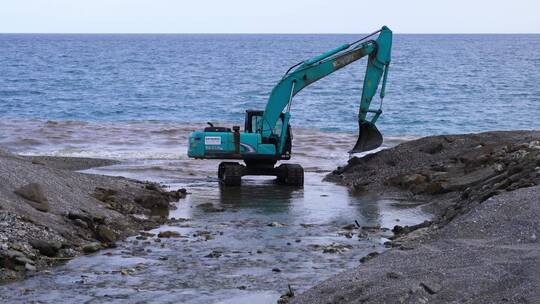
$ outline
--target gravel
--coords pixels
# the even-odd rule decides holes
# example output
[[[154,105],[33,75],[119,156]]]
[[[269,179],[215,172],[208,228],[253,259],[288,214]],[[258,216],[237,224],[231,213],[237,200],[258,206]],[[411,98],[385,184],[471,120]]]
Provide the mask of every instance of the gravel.
[[[349,269],[289,300],[290,303],[540,303],[540,297],[540,164],[540,131],[511,131],[507,132],[490,132],[477,134],[428,137],[413,141],[361,158],[351,159],[348,165],[333,172],[327,179],[347,186],[357,191],[371,192],[381,196],[399,197],[425,202],[424,209],[433,212],[435,216],[433,220],[411,227],[396,226],[388,246],[392,248],[380,254],[361,258],[358,267]]]

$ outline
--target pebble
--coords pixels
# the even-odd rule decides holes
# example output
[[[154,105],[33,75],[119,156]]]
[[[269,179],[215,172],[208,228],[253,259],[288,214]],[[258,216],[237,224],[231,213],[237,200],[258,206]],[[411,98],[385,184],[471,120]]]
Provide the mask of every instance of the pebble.
[[[208,255],[207,255],[204,257],[211,258],[217,258],[221,257],[222,253],[223,252],[216,250],[211,251]]]
[[[266,226],[273,227],[284,227],[287,225],[277,222],[272,222],[270,223]]]

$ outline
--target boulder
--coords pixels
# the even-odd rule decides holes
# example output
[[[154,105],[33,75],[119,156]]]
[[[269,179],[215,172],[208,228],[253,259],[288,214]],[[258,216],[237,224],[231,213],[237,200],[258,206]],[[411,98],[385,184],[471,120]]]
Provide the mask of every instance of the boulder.
[[[106,243],[114,243],[118,238],[118,236],[116,232],[106,226],[102,225],[99,225],[96,230],[96,233],[99,240]]]
[[[148,209],[161,208],[167,208],[168,210],[169,205],[169,201],[164,195],[156,194],[158,193],[154,193],[152,194],[145,194],[139,197],[135,198],[135,202],[143,207]]]
[[[172,238],[181,237],[181,234],[179,232],[173,231],[162,231],[158,233],[158,237],[161,238]]]
[[[57,255],[59,250],[61,249],[62,245],[60,242],[44,240],[34,239],[29,241],[31,242],[30,243],[33,248],[36,249],[42,254],[49,257],[53,257]]]
[[[38,183],[31,183],[16,189],[14,193],[23,198],[26,199],[26,202],[36,209],[43,212],[49,212],[49,207],[48,200],[43,191],[41,187]]]
[[[97,242],[93,242],[88,244],[87,244],[82,248],[83,252],[88,253],[93,253],[101,249],[102,247],[103,246],[99,243]]]

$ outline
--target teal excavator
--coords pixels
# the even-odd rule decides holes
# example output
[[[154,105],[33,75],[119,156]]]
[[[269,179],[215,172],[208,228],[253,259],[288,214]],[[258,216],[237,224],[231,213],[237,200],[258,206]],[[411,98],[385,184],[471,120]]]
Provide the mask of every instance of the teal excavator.
[[[264,111],[247,109],[243,133],[238,125],[231,128],[215,126],[211,123],[202,131],[192,132],[189,137],[188,157],[199,159],[216,159],[243,160],[244,165],[234,161],[220,162],[218,169],[218,177],[221,183],[227,186],[239,186],[243,175],[265,175],[276,176],[277,183],[292,186],[304,186],[304,171],[300,165],[287,163],[276,166],[277,161],[291,159],[292,135],[290,123],[290,111],[294,96],[307,86],[316,81],[331,74],[345,66],[368,55],[368,61],[363,86],[358,117],[359,129],[359,138],[350,153],[356,153],[375,149],[382,144],[383,139],[375,124],[382,112],[381,107],[377,109],[369,109],[382,78],[380,93],[381,104],[384,97],[386,81],[391,57],[392,31],[384,25],[381,29],[357,41],[343,45],[330,51],[290,67],[276,86],[272,90]],[[369,39],[378,34],[376,39]]]

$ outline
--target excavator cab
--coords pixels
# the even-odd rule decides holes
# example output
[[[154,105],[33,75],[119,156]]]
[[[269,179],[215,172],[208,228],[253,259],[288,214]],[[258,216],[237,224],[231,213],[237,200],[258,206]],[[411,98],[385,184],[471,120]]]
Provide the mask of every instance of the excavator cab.
[[[247,133],[262,133],[259,128],[263,125],[262,122],[264,111],[258,110],[246,110],[246,115],[245,119],[244,132]],[[285,114],[281,113],[280,117],[276,123],[271,135],[267,137],[263,137],[262,140],[263,143],[269,143],[275,145],[277,151],[279,146],[280,140],[280,134],[282,134],[282,130],[284,123],[285,118]],[[284,149],[281,154],[281,159],[290,159],[292,144],[292,135],[291,128],[290,124],[287,124],[286,136]]]

